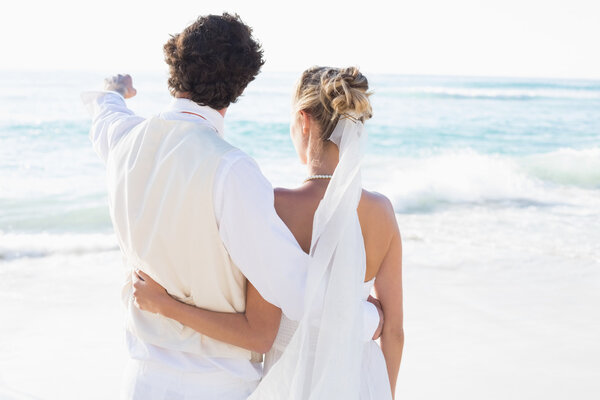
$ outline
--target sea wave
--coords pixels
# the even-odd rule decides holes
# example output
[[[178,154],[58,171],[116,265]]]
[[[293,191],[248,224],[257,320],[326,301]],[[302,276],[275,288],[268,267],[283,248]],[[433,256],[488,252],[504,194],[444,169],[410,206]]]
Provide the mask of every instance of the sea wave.
[[[600,147],[587,149],[575,149],[567,148],[542,154],[522,155],[487,154],[471,149],[425,151],[413,156],[367,156],[363,169],[365,187],[381,192],[392,199],[397,212],[406,213],[434,212],[451,206],[520,207],[551,207],[560,206],[577,207],[583,212],[600,210]],[[83,232],[72,236],[63,236],[52,233],[33,235],[0,236],[0,259],[28,256],[43,256],[59,252],[74,252],[110,249],[112,241],[107,241],[104,236],[86,236],[85,232],[109,231],[111,225],[104,192],[96,191],[91,192],[86,189],[68,196],[41,196],[25,191],[13,199],[0,199],[0,229],[13,232]],[[258,161],[266,175],[275,186],[294,187],[304,174],[303,167],[290,156],[278,159],[270,158]]]
[[[63,255],[75,255],[111,251],[119,250],[114,234],[102,233],[22,233],[0,232],[0,262],[5,261],[9,261],[22,258],[30,258],[45,257],[58,254]]]
[[[600,189],[600,148],[595,148],[576,150],[567,148],[544,154],[531,155],[523,159],[521,163],[525,170],[533,176],[544,181],[565,185],[594,189]]]
[[[482,154],[472,150],[447,151],[422,157],[405,157],[385,162],[384,174],[385,179],[377,178],[383,168],[377,168],[378,173],[374,175],[375,165],[367,165],[365,182],[375,182],[376,189],[392,197],[396,212],[428,212],[452,205],[478,205],[497,206],[507,205],[520,207],[539,206],[569,206],[600,207],[600,148],[582,150],[566,149],[546,154],[526,156],[509,156],[494,154]]]
[[[600,99],[600,90],[580,89],[531,88],[508,88],[470,87],[426,86],[415,86],[411,87],[406,87],[396,88],[388,90],[384,89],[377,90],[377,94],[411,97],[426,97],[464,99],[486,99],[509,100],[550,99],[569,99],[596,100]]]

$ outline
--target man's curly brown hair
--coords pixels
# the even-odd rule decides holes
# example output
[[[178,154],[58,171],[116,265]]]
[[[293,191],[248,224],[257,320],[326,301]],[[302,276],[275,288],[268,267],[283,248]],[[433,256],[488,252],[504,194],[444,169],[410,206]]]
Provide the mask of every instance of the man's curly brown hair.
[[[169,89],[172,95],[182,95],[199,104],[220,110],[235,102],[247,86],[258,74],[264,62],[262,46],[252,37],[252,29],[243,22],[237,14],[222,13],[223,15],[209,15],[200,17],[180,33],[172,36],[164,46],[165,61],[169,65],[170,75],[168,82]]]

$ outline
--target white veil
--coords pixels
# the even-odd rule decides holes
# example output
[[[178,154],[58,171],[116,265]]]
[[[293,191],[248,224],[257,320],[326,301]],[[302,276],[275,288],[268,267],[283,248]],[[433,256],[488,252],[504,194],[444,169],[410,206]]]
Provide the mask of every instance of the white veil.
[[[357,210],[362,191],[360,165],[366,139],[363,122],[353,116],[342,116],[329,139],[339,147],[339,162],[324,196],[317,209],[314,218],[305,303],[305,312],[292,339],[279,360],[271,368],[249,400],[359,399],[361,385],[361,363],[364,348],[362,302],[361,296],[366,266],[364,243],[358,217]]]

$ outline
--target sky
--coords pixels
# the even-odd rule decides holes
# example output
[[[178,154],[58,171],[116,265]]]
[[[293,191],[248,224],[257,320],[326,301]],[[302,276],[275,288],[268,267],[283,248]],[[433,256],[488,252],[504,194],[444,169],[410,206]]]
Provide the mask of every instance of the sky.
[[[600,0],[447,0],[353,1],[309,0],[296,2],[257,0],[225,0],[206,5],[208,1],[120,1],[108,0],[93,2],[77,0],[31,1],[24,0],[10,3],[0,15],[0,44],[4,53],[0,59],[0,70],[90,70],[111,73],[118,71],[164,71],[162,47],[171,34],[179,32],[199,15],[228,11],[237,13],[250,25],[265,49],[267,71],[301,71],[310,65],[358,66],[367,73],[578,78],[600,79]]]

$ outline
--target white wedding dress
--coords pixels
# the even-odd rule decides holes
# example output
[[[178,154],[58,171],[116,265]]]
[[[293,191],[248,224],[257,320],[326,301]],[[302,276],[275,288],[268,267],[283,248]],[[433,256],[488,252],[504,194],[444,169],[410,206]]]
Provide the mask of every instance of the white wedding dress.
[[[267,355],[266,372],[257,388],[247,400],[391,400],[392,396],[385,362],[382,351],[374,341],[363,342],[364,325],[362,307],[364,301],[368,296],[375,281],[364,282],[366,267],[366,256],[361,228],[357,210],[362,192],[360,165],[366,141],[363,124],[357,117],[348,115],[340,119],[330,138],[338,147],[340,156],[338,165],[314,216],[303,317],[299,322],[292,322],[284,316],[272,351]]]
[[[384,358],[381,350],[374,340],[364,344],[363,355],[363,362],[361,368],[361,378],[360,399],[387,399],[391,398],[389,382]],[[293,321],[282,315],[281,321],[278,333],[271,349],[265,356],[264,367],[264,374],[268,374],[269,371],[282,355],[293,336],[298,326],[298,322]],[[364,283],[361,300],[366,300],[371,292],[375,279]],[[361,352],[358,348],[356,352]]]

